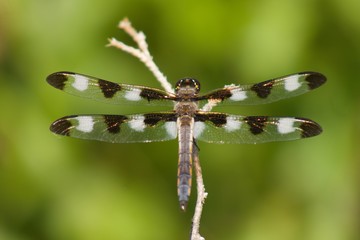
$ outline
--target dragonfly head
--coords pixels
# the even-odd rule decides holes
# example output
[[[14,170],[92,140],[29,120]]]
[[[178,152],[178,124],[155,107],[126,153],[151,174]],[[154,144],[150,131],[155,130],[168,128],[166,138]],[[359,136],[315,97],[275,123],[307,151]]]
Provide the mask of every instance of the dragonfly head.
[[[195,94],[199,93],[200,89],[200,84],[198,80],[191,78],[183,78],[178,81],[175,86],[175,92],[178,94]]]

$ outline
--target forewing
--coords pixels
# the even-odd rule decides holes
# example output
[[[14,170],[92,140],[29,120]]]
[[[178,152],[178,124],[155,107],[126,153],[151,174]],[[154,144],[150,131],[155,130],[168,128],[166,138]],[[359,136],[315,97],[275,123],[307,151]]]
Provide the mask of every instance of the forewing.
[[[204,112],[200,112],[195,117],[194,134],[195,139],[211,143],[229,143],[240,144],[244,143],[248,144],[252,144],[277,141],[284,141],[293,140],[316,136],[322,132],[320,125],[313,121],[305,118],[285,117],[248,116],[231,115],[220,113],[216,113],[212,112],[208,113]]]
[[[122,84],[115,83],[97,78],[85,75],[69,72],[57,72],[47,76],[47,82],[54,87],[73,95],[113,104],[122,104],[126,103],[141,104],[153,104],[169,106],[173,106],[174,95],[158,89],[141,86]]]
[[[201,102],[205,103],[208,101],[213,101],[226,104],[235,104],[252,105],[269,103],[303,94],[319,87],[326,82],[326,77],[320,73],[314,72],[303,72],[285,76],[283,77],[273,79],[252,85],[229,85],[224,88],[213,91],[198,98]]]
[[[170,112],[164,112],[160,113],[153,113],[130,115],[76,115],[63,117],[51,124],[50,129],[54,133],[66,136],[77,138],[95,140],[114,143],[153,142],[171,140],[177,138],[176,118],[174,113]]]

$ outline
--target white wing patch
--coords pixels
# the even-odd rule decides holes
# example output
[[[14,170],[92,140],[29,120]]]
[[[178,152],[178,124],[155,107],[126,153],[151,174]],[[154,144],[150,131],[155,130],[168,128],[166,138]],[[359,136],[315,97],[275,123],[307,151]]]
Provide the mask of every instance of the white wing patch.
[[[141,99],[141,95],[140,97],[141,90],[139,89],[133,89],[131,90],[126,92],[124,97],[128,100],[131,101],[140,101]]]
[[[284,84],[285,82],[285,90],[289,91],[290,92],[296,90],[300,87],[301,87],[301,85],[298,80],[299,80],[299,75],[293,75],[295,76],[291,76],[287,78],[286,77]]]
[[[74,78],[75,80],[72,84],[73,87],[79,91],[85,91],[88,87],[88,78],[81,75],[74,75]]]
[[[92,117],[90,116],[80,116],[75,118],[78,120],[78,126],[76,126],[76,129],[82,132],[87,132],[87,133],[92,131],[94,126],[94,122]]]
[[[240,89],[236,88],[231,90],[230,91],[232,95],[229,99],[235,101],[241,101],[247,98],[246,93],[246,92]]]
[[[140,115],[128,122],[130,127],[131,128],[136,131],[139,132],[143,132],[146,126],[144,122],[145,118],[145,117]]]
[[[290,133],[295,131],[297,129],[294,127],[295,119],[293,118],[281,118],[278,122],[277,128],[279,133],[284,134]]]
[[[194,124],[194,128],[193,135],[194,133],[194,138],[196,138],[201,135],[205,128],[205,123],[203,122],[195,122]]]
[[[166,122],[165,124],[165,128],[167,132],[172,138],[176,138],[177,136],[177,126],[176,122],[172,122],[174,121],[170,122]]]
[[[225,130],[228,132],[230,132],[238,130],[241,128],[241,122],[237,120],[230,117],[227,117],[226,119]]]

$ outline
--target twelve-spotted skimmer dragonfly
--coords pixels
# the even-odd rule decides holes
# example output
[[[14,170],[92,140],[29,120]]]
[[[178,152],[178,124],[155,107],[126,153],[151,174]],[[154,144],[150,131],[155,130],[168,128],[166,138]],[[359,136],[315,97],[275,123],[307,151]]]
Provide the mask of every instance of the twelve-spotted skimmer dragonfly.
[[[52,123],[50,130],[57,134],[78,138],[95,140],[116,143],[150,142],[171,140],[178,138],[179,148],[178,177],[177,181],[178,193],[181,209],[185,210],[190,194],[191,187],[193,150],[196,146],[196,140],[214,143],[261,143],[266,142],[292,140],[316,136],[322,132],[321,127],[315,122],[309,119],[293,117],[243,116],[223,113],[202,111],[200,107],[211,101],[221,104],[239,104],[248,105],[268,103],[302,94],[317,88],[326,82],[326,76],[316,72],[302,72],[274,79],[251,85],[230,85],[203,95],[199,95],[200,85],[197,80],[190,78],[185,78],[178,81],[175,86],[175,94],[157,89],[141,86],[114,83],[105,80],[71,72],[57,72],[47,76],[47,82],[54,87],[74,95],[109,103],[121,103],[156,104],[172,106],[172,111],[130,115],[72,115],[61,118]]]

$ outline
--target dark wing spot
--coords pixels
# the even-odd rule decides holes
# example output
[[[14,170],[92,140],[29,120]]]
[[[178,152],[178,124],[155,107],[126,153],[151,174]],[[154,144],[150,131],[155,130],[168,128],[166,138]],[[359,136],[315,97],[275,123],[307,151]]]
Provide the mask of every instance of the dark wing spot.
[[[305,121],[298,127],[302,130],[301,137],[304,138],[312,137],[318,135],[322,132],[322,129],[320,125],[315,122],[312,121],[307,119],[300,119]]]
[[[251,133],[255,135],[262,133],[264,130],[265,124],[267,120],[267,117],[265,116],[249,116],[244,118],[244,121],[249,125]]]
[[[153,126],[157,125],[160,121],[166,121],[164,122],[172,121],[176,121],[177,118],[176,117],[175,113],[146,113],[148,114],[144,114],[145,119],[144,120],[145,125],[149,126]]]
[[[213,92],[203,96],[199,97],[195,100],[199,101],[198,100],[208,99],[215,100],[217,99],[222,101],[231,97],[232,95],[232,94],[229,89],[220,89],[220,90]]]
[[[216,127],[221,127],[227,123],[226,117],[227,119],[227,114],[215,113],[203,113],[205,114],[200,113],[196,113],[194,119],[196,120],[194,121],[199,121],[203,122],[208,121],[212,122]]]
[[[146,99],[150,102],[152,100],[156,100],[167,99],[168,97],[168,95],[166,95],[161,92],[156,91],[151,89],[145,89],[147,88],[141,90],[143,91],[140,92],[140,96],[145,99]]]
[[[68,76],[65,74],[73,74],[75,73],[67,72],[55,72],[57,73],[50,74],[46,79],[49,84],[58,89],[63,90],[65,86],[66,81],[68,81]]]
[[[267,97],[271,92],[272,87],[273,87],[274,82],[273,80],[270,80],[255,84],[251,87],[251,89],[252,91],[256,92],[257,96],[261,98],[267,98]]]
[[[104,120],[108,127],[107,129],[109,133],[111,133],[115,134],[120,132],[120,125],[125,122],[128,118],[126,116],[120,115],[104,115]]]
[[[208,120],[212,122],[215,126],[220,127],[226,124],[227,122],[226,117],[228,116],[225,114],[212,114],[210,115]]]
[[[158,122],[162,120],[161,116],[160,116],[156,114],[151,114],[152,113],[148,114],[145,114],[144,117],[145,117],[144,121],[145,125],[150,126],[155,126]]]
[[[326,82],[326,78],[323,74],[315,72],[312,72],[311,74],[306,77],[305,81],[307,81],[310,90],[317,88]]]
[[[99,86],[105,97],[106,98],[112,98],[116,93],[117,92],[121,90],[121,86],[118,84],[111,82],[100,79],[98,81]]]
[[[75,117],[77,116],[68,116],[59,119],[52,123],[50,127],[50,131],[51,131],[57,134],[66,136],[70,136],[70,130],[73,126],[72,124],[68,119],[68,118]]]

